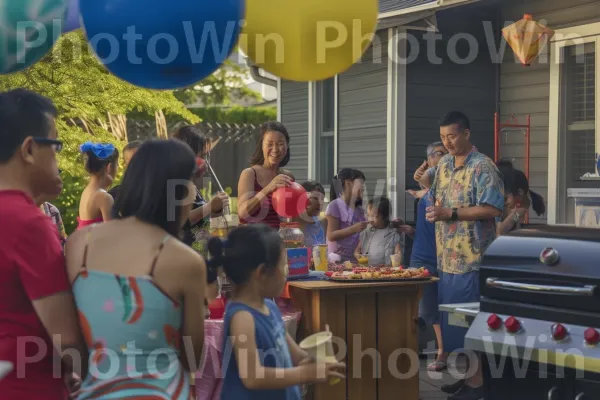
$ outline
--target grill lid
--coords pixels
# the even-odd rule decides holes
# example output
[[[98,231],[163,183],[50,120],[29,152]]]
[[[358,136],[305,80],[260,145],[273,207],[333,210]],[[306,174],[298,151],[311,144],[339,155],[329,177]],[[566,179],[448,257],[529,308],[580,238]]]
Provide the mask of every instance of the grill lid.
[[[546,306],[555,308],[600,313],[600,231],[596,229],[587,229],[556,226],[545,226],[537,228],[522,229],[496,239],[485,253],[480,271],[481,303],[482,311],[501,308],[499,303]]]

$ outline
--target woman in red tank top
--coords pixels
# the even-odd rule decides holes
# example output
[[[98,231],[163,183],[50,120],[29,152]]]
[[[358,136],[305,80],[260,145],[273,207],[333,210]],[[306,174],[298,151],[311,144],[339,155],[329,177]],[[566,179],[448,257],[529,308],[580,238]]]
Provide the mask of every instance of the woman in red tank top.
[[[241,174],[238,185],[238,212],[241,224],[261,223],[269,225],[275,229],[279,229],[281,219],[274,209],[272,203],[272,194],[279,188],[289,185],[294,179],[290,172],[282,169],[290,161],[290,152],[289,148],[290,138],[285,126],[279,122],[266,122],[261,127],[261,134],[258,140],[256,150],[250,161],[251,167],[244,170]]]

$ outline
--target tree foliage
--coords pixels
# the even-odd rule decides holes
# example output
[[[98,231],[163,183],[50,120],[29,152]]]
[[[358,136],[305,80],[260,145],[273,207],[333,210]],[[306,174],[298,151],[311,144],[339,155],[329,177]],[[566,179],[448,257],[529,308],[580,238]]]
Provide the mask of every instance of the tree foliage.
[[[218,107],[198,108],[194,108],[189,110],[202,119],[203,122],[214,122],[236,124],[240,124],[249,123],[258,125],[268,121],[275,120],[277,119],[277,111],[276,107],[238,107],[240,106],[226,109]]]
[[[186,109],[184,104],[175,97],[172,91],[155,91],[134,86],[109,73],[97,60],[81,32],[77,31],[63,36],[56,44],[51,52],[36,64],[25,70],[9,75],[0,75],[0,92],[20,87],[31,89],[53,100],[60,114],[57,124],[60,138],[64,144],[63,150],[59,155],[59,165],[65,185],[60,198],[53,202],[61,211],[67,232],[71,232],[76,225],[80,195],[87,182],[87,176],[78,147],[86,141],[109,142],[120,148],[125,144],[108,131],[108,114],[123,115],[134,112],[153,116],[156,111],[161,110],[167,115],[192,122],[199,122],[200,118]]]
[[[247,69],[240,65],[235,63],[229,58],[218,71],[214,73],[197,84],[190,87],[175,91],[175,95],[178,99],[187,104],[192,104],[198,102],[207,107],[230,105],[236,100],[256,99],[257,100],[261,98],[260,94],[248,88],[247,83],[250,77]]]

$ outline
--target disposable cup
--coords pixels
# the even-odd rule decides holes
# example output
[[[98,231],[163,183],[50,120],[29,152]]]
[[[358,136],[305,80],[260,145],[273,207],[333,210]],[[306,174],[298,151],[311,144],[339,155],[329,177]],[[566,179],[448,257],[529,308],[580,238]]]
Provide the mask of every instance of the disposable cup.
[[[401,266],[402,264],[402,254],[392,254],[390,257],[392,267],[397,268]]]
[[[299,344],[300,348],[306,351],[311,359],[317,362],[334,363],[338,362],[334,355],[332,343],[332,333],[329,331],[325,331],[316,333],[306,338]],[[340,378],[333,378],[329,382],[330,386],[339,382]]]

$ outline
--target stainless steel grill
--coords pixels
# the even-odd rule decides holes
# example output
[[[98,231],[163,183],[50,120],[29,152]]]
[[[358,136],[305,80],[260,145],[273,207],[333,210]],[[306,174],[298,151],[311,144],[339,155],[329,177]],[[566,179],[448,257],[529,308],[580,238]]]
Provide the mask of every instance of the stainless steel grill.
[[[465,347],[482,355],[487,400],[519,400],[523,399],[576,400],[600,399],[600,283],[600,235],[597,230],[550,226],[537,229],[524,229],[497,239],[486,252],[480,272],[481,299],[479,312],[472,322],[465,340]]]

